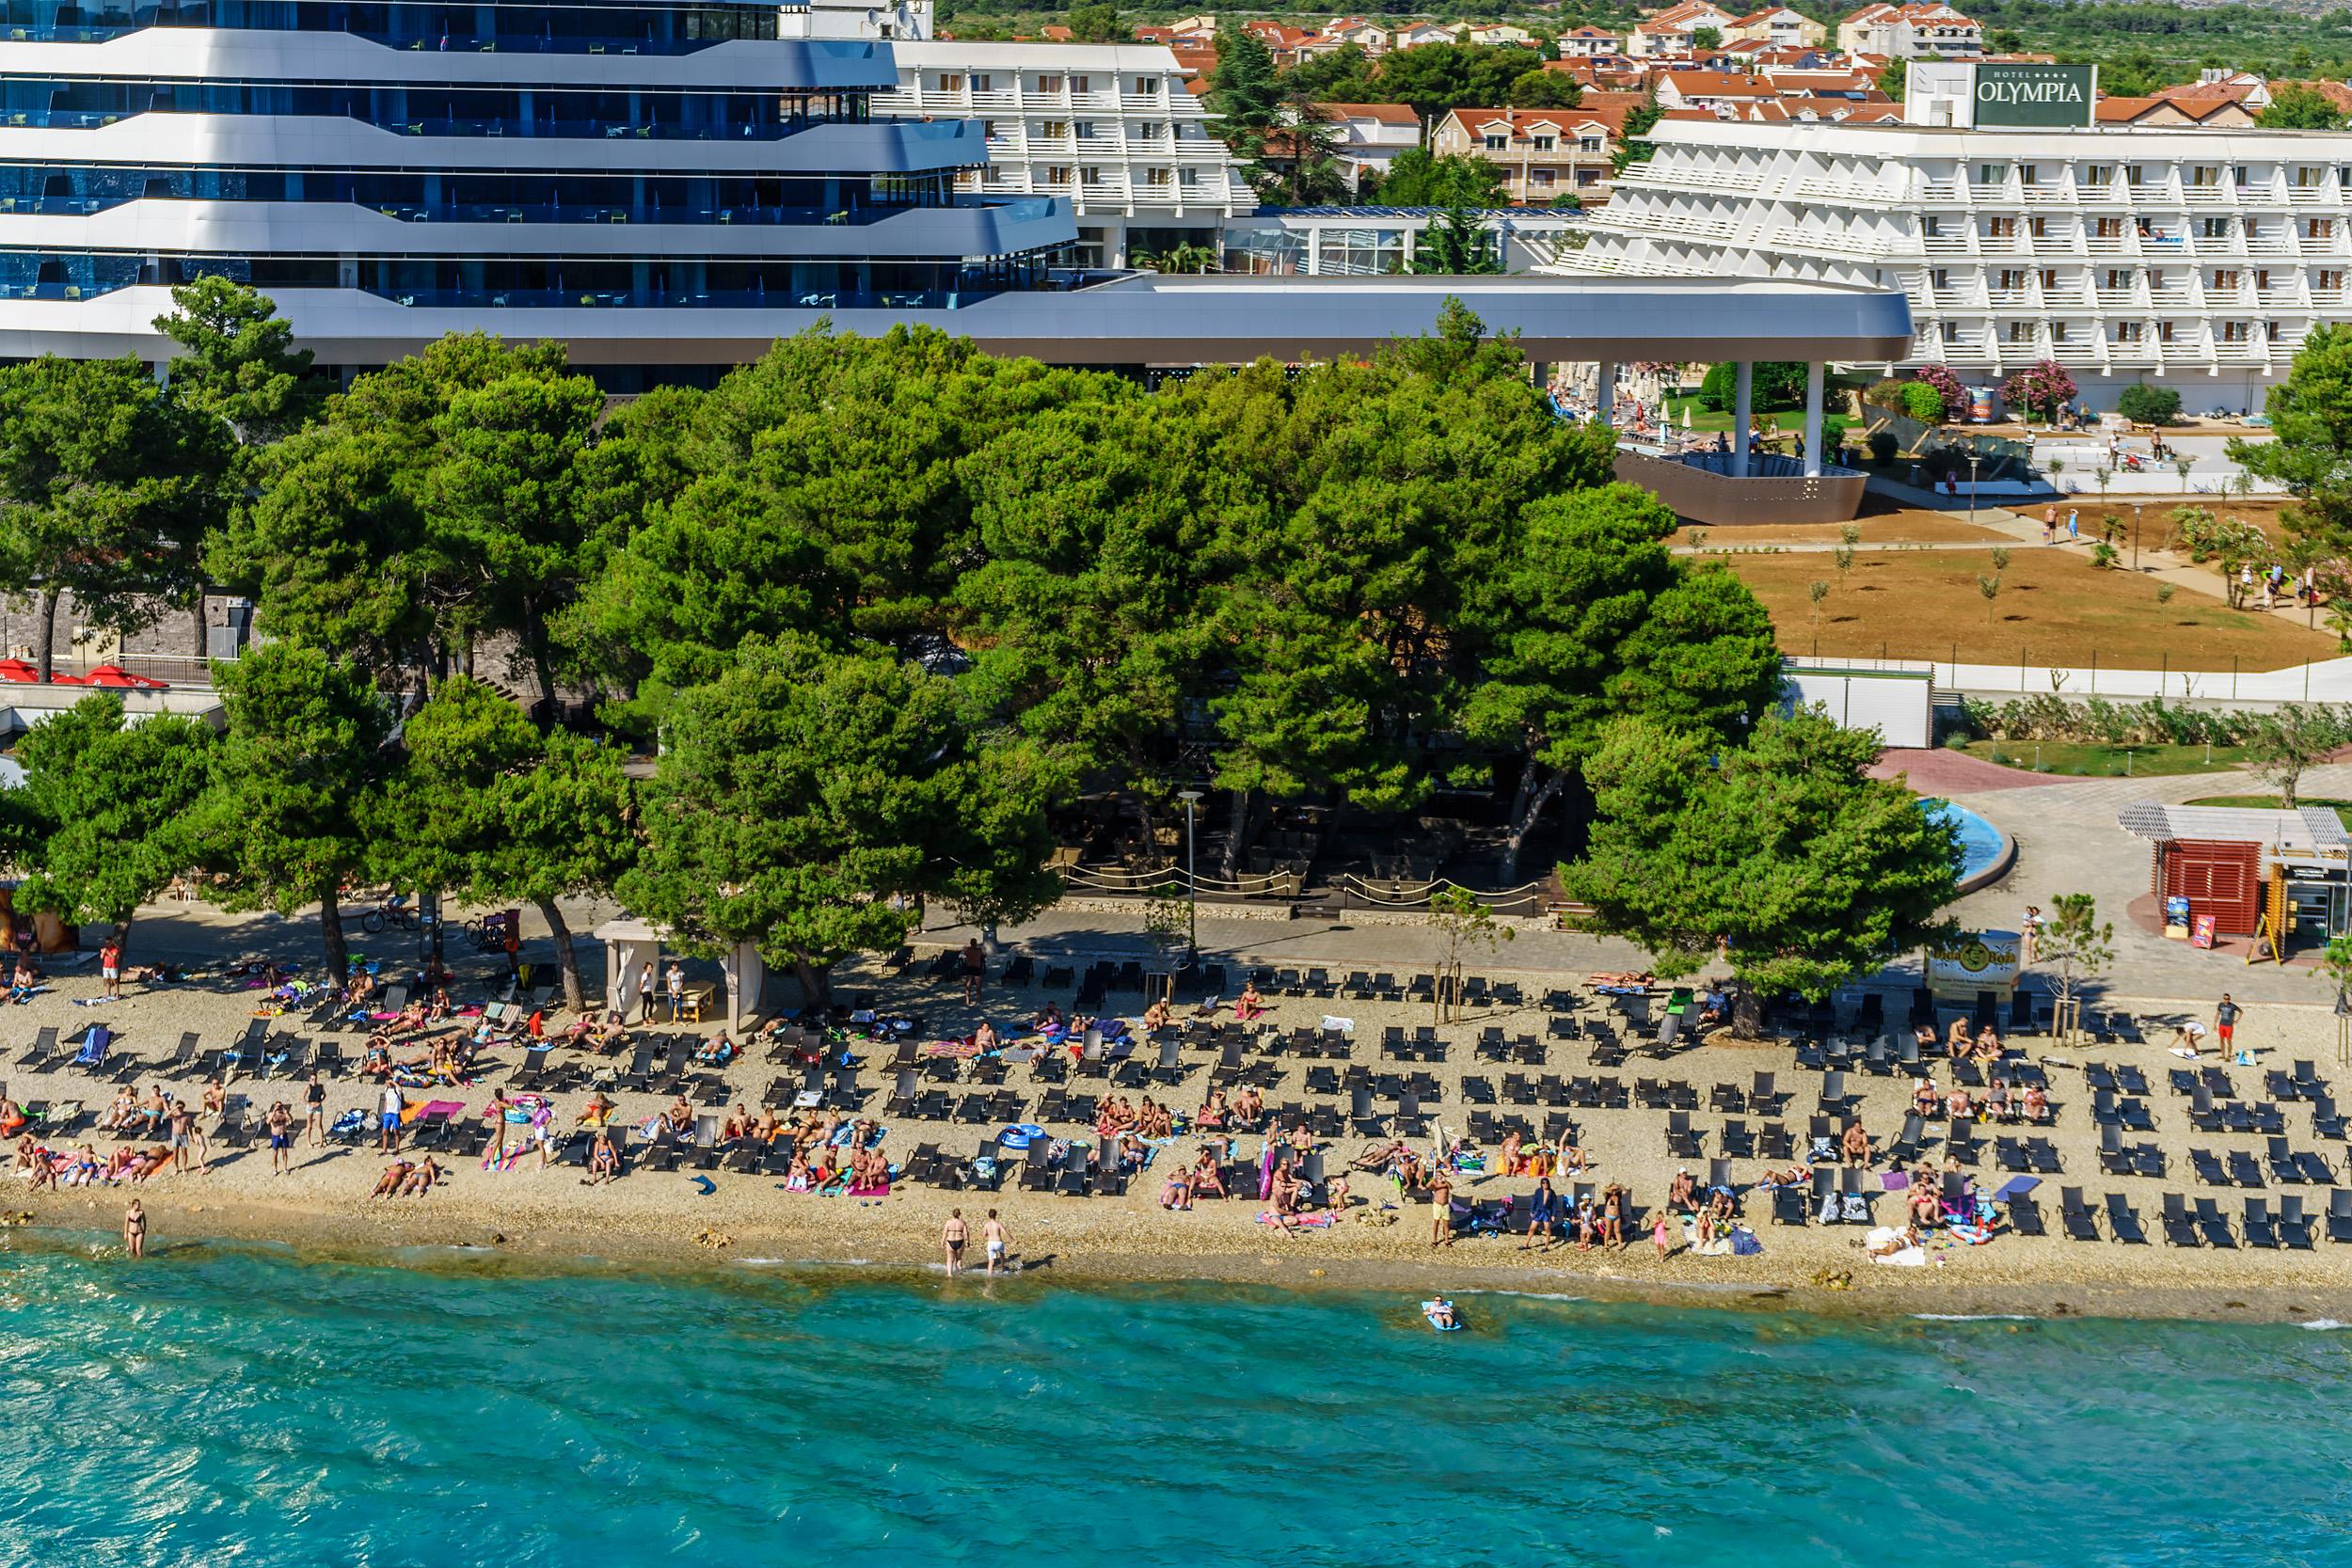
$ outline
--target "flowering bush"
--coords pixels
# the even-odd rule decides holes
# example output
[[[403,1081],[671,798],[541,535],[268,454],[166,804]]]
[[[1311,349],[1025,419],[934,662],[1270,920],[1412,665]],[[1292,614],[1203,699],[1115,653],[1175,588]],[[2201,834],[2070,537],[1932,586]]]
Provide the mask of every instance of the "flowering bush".
[[[2019,372],[2008,379],[2001,388],[2001,397],[2008,405],[2055,420],[2058,408],[2076,396],[2078,389],[2071,375],[2056,361],[2044,360]]]
[[[1944,408],[1951,412],[1964,412],[1968,404],[1967,390],[1954,372],[1940,364],[1921,367],[1915,375],[1915,380],[1933,388],[1942,400]]]

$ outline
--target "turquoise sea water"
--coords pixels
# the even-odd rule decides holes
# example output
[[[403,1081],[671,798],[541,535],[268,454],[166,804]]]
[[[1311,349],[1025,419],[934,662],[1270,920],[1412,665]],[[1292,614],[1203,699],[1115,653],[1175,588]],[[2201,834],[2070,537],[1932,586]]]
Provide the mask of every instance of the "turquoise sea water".
[[[2310,1564],[2352,1562],[2352,1335],[2309,1329],[2096,1322],[1845,1323],[1787,1315],[1464,1295],[1469,1332],[1438,1338],[1402,1298],[1200,1285],[1089,1290],[739,1267],[688,1280],[297,1262],[265,1251],[181,1247],[136,1267],[37,1243],[0,1255],[0,1560],[88,1565],[650,1563],[1084,1561],[1132,1564]]]

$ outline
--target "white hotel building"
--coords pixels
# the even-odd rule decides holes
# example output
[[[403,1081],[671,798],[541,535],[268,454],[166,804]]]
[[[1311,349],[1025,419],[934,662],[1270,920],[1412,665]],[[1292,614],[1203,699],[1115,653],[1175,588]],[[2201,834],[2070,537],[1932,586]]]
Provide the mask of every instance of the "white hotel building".
[[[1974,387],[1994,384],[2029,362],[2054,358],[2071,371],[2092,409],[2111,409],[2116,389],[2139,380],[2175,385],[2187,409],[2256,410],[2312,325],[2344,320],[2352,264],[2352,134],[2153,128],[1981,131],[1947,126],[1765,125],[1670,120],[1655,128],[1655,156],[1620,178],[1610,204],[1589,220],[1586,248],[1564,254],[1559,271],[1783,278],[1899,288],[1909,298],[1916,333],[1906,366],[1944,363]]]
[[[897,59],[898,89],[873,98],[873,112],[904,119],[977,119],[984,133],[988,166],[961,174],[957,190],[973,197],[1054,196],[1061,199],[1078,226],[1073,261],[1088,267],[1123,267],[1189,244],[1216,251],[1225,219],[1254,211],[1256,199],[1171,51],[1156,45],[989,41],[935,39],[929,0],[875,8],[818,0],[810,15],[819,34],[891,40]]]

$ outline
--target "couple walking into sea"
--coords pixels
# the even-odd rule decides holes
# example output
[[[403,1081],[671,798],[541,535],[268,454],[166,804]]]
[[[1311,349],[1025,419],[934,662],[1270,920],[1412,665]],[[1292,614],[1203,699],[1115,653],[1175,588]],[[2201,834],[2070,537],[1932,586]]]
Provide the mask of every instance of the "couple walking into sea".
[[[991,1208],[981,1227],[986,1276],[994,1277],[1000,1264],[1009,1266],[1009,1232],[1000,1220],[996,1211]],[[951,1278],[962,1272],[962,1259],[968,1237],[968,1227],[959,1208],[953,1210],[943,1227],[942,1241],[946,1261],[946,1272]]]

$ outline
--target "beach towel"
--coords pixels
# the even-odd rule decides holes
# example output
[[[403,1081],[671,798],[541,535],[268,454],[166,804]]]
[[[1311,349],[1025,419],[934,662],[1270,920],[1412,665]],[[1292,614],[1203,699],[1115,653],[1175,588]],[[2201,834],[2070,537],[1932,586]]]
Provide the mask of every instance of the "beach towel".
[[[850,1187],[848,1191],[849,1196],[859,1197],[884,1197],[890,1196],[890,1184],[886,1182],[878,1187]]]

